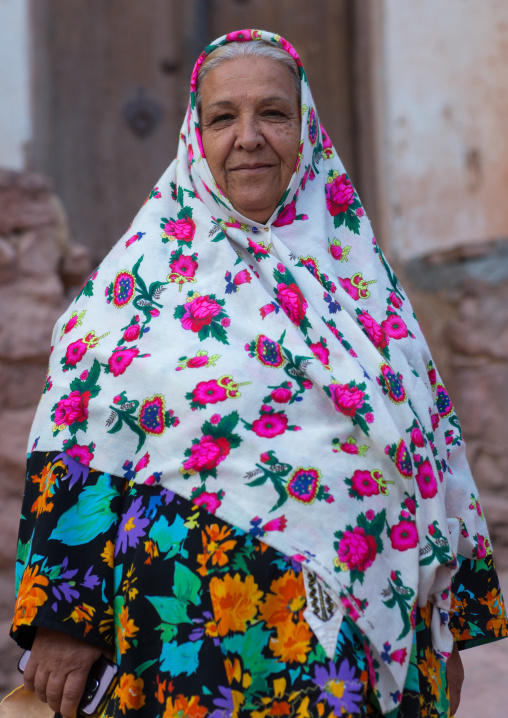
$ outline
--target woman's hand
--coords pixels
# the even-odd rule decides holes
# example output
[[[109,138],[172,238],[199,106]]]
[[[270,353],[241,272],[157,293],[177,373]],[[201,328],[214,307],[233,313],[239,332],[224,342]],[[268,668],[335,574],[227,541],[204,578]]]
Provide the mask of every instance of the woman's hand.
[[[47,628],[38,628],[29,660],[24,673],[24,685],[27,690],[34,691],[39,699],[49,705],[51,709],[62,714],[63,718],[74,717],[83,692],[91,666],[101,656],[101,649],[62,633]]]
[[[447,662],[446,671],[449,690],[450,710],[450,716],[454,716],[459,706],[461,690],[464,679],[464,669],[456,643],[454,643],[452,652]]]

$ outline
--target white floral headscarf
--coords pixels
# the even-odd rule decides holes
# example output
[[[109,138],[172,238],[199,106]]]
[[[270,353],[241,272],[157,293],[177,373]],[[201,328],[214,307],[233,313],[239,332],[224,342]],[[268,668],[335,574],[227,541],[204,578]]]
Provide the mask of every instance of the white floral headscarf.
[[[465,457],[459,424],[408,300],[376,242],[359,199],[319,119],[299,56],[286,40],[265,31],[243,31],[224,36],[205,49],[193,72],[189,110],[181,131],[177,157],[155,187],[129,229],[92,276],[55,328],[49,375],[29,442],[44,450],[58,449],[93,468],[147,484],[162,484],[294,558],[325,582],[339,617],[347,613],[362,630],[373,662],[372,679],[384,712],[397,707],[407,672],[416,605],[434,601],[433,635],[435,648],[446,656],[453,644],[447,627],[451,577],[456,568],[456,553],[480,558],[490,551],[485,524]],[[195,104],[196,73],[209,52],[232,41],[256,42],[261,38],[285,49],[298,63],[302,85],[301,149],[291,182],[269,221],[261,226],[238,214],[216,184],[204,156]]]

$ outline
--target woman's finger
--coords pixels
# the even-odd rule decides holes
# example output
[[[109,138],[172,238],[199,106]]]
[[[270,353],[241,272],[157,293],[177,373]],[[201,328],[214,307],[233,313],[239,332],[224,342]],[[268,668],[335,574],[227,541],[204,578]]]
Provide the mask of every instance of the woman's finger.
[[[46,693],[46,688],[49,676],[46,668],[45,668],[38,662],[34,680],[34,688],[37,698],[41,701],[45,703],[47,702]]]
[[[66,674],[52,672],[48,678],[46,686],[46,699],[49,706],[54,712],[59,712],[61,704],[63,692],[66,681]]]
[[[25,689],[31,692],[35,691],[34,681],[37,667],[37,662],[31,654],[28,661],[24,671],[23,676],[24,685]]]
[[[86,669],[75,670],[69,673],[66,678],[60,706],[60,712],[63,718],[70,718],[75,716],[81,697],[84,691],[89,671],[87,667]]]

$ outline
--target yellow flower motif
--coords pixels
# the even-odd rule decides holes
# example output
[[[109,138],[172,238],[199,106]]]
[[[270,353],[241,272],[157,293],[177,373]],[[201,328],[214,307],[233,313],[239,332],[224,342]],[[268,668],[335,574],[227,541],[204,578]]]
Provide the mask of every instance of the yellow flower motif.
[[[442,676],[444,672],[444,668],[441,662],[430,648],[425,648],[425,657],[422,661],[418,663],[418,667],[423,675],[427,677],[432,693],[435,696],[436,700],[439,700],[442,688]]]
[[[159,555],[159,551],[157,545],[154,541],[150,539],[144,542],[145,550],[148,556],[144,563],[150,566],[153,558],[157,558]]]
[[[126,596],[128,600],[133,600],[137,595],[139,591],[132,585],[137,581],[137,577],[132,578],[135,569],[133,563],[127,573],[127,577],[124,581],[122,585],[122,591]]]
[[[19,588],[15,608],[15,612],[13,620],[13,626],[17,627],[21,625],[30,625],[35,617],[37,613],[38,608],[44,604],[48,598],[47,594],[41,587],[47,587],[49,582],[46,576],[38,575],[38,567],[34,566],[33,568],[27,567],[23,574]]]
[[[117,643],[120,654],[123,654],[131,647],[127,639],[133,638],[139,629],[135,624],[133,620],[129,618],[128,607],[124,605],[121,610],[118,616],[118,620],[116,626]]]
[[[282,662],[297,662],[304,663],[310,650],[310,642],[312,633],[308,625],[304,620],[296,624],[289,622],[281,624],[277,627],[277,636],[270,639],[269,646],[275,656]]]
[[[172,697],[167,698],[166,708],[163,714],[162,718],[204,718],[208,712],[208,709],[204,706],[199,705],[199,696],[191,696],[189,699],[180,693],[173,701]]]
[[[237,540],[226,540],[231,534],[231,529],[224,526],[219,529],[218,523],[211,526],[206,526],[204,531],[202,531],[203,553],[197,555],[197,561],[200,567],[196,572],[202,576],[206,576],[208,572],[206,564],[211,560],[213,566],[224,566],[228,561],[227,551],[231,550],[236,546]]]
[[[288,570],[282,577],[273,581],[270,587],[270,593],[266,593],[264,602],[260,607],[260,614],[267,624],[268,627],[276,627],[288,621],[302,620],[304,615],[299,613],[304,609],[305,603],[305,591],[302,572],[295,576],[294,570]]]
[[[104,549],[101,555],[101,557],[106,564],[111,568],[115,567],[114,566],[114,547],[115,549],[114,543],[110,540],[108,540],[105,545]]]
[[[85,627],[84,634],[86,635],[92,627],[92,620],[96,610],[93,606],[84,603],[75,607],[68,618],[73,620],[75,623],[79,623],[83,621],[87,624]]]
[[[54,484],[56,480],[55,470],[60,467],[65,468],[62,462],[57,462],[55,465],[50,462],[42,469],[40,476],[35,475],[31,476],[32,482],[39,485],[40,494],[32,506],[31,512],[36,512],[37,518],[44,512],[51,512],[53,508],[53,504],[51,500],[54,492]]]
[[[116,687],[114,696],[119,698],[119,706],[121,711],[125,714],[126,710],[138,710],[145,704],[146,698],[143,692],[144,682],[142,678],[136,679],[133,674],[122,674]]]
[[[230,631],[238,631],[245,632],[247,628],[247,623],[255,618],[257,611],[258,604],[263,595],[251,575],[247,576],[245,582],[242,582],[239,573],[232,578],[230,574],[226,574],[223,580],[215,577],[210,581],[210,594],[213,606],[215,619],[217,623],[219,636],[224,636]]]

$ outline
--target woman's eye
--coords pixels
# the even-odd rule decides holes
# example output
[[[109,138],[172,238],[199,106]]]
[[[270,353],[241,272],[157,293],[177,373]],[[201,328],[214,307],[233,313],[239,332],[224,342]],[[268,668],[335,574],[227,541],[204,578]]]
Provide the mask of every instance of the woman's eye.
[[[279,110],[274,109],[270,109],[270,110],[265,111],[264,115],[267,116],[279,117],[283,117],[285,116],[283,112]]]
[[[224,113],[213,118],[211,124],[214,124],[219,122],[231,120],[233,116],[232,115],[228,113]]]

